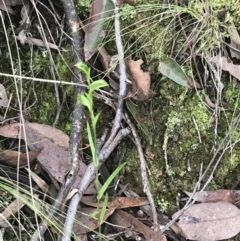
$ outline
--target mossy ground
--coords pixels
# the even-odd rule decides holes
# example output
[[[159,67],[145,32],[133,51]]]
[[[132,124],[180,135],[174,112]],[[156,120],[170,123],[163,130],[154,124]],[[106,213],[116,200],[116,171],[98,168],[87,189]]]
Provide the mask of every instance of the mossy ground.
[[[149,178],[152,192],[159,207],[163,209],[165,204],[174,206],[177,192],[186,190],[191,192],[198,179],[201,165],[203,164],[203,170],[207,166],[213,155],[214,140],[218,145],[231,128],[231,124],[235,119],[240,106],[239,99],[240,84],[231,82],[228,75],[224,75],[221,80],[224,85],[222,96],[222,103],[226,111],[216,114],[205,104],[204,97],[208,90],[204,89],[198,91],[189,89],[185,94],[185,89],[168,79],[162,78],[157,71],[159,58],[165,55],[175,56],[187,71],[195,75],[194,70],[189,62],[189,52],[185,51],[181,56],[177,56],[185,42],[184,35],[180,30],[179,23],[173,21],[172,12],[160,13],[158,8],[146,10],[136,13],[134,9],[128,7],[122,15],[123,41],[127,55],[132,55],[134,59],[141,58],[145,60],[145,67],[151,67],[154,78],[151,88],[158,94],[151,100],[137,103],[140,115],[153,137],[153,144],[149,145],[143,133],[138,129],[150,173]],[[26,82],[23,86],[23,95],[26,99],[30,92],[28,103],[31,121],[52,125],[56,114],[56,103],[54,85],[47,83],[34,83]],[[233,148],[227,150],[208,188],[212,189],[223,188],[231,188],[233,183],[237,181],[240,174],[238,170],[240,162],[240,145],[236,144]],[[142,194],[142,185],[138,156],[135,146],[128,141],[128,146],[125,158],[127,165],[121,173],[121,182],[129,184],[137,193]],[[71,117],[73,98],[73,92],[72,87],[59,86],[61,101],[65,91],[67,96],[60,117],[58,127],[69,134],[71,127]],[[51,78],[49,68],[49,58],[39,48],[34,48],[33,65],[34,77]],[[58,78],[65,81],[71,81],[71,72],[67,64],[71,61],[72,53],[67,42],[65,48],[69,50],[63,55],[65,62],[56,54],[52,56],[57,59]],[[110,117],[115,115],[101,104],[96,104],[96,111],[102,111],[98,131],[98,135],[102,134],[104,127],[109,127]],[[221,22],[214,12],[206,25],[202,24],[202,29],[206,29],[212,24],[213,33],[220,26],[223,30],[230,18],[229,16],[225,22]],[[30,53],[26,48],[22,46],[21,64],[23,68],[23,73],[28,73]],[[202,53],[210,52],[216,49],[215,41],[217,36],[213,34],[214,38],[208,40],[206,47],[197,49]],[[197,23],[199,19],[192,21],[192,17],[187,9],[185,19],[188,24],[185,30],[189,33],[194,25],[190,22]],[[216,12],[223,7],[223,3],[217,0],[209,3]],[[107,48],[116,54],[115,42],[109,39]],[[5,86],[10,92],[15,92],[11,80],[6,79]],[[192,1],[191,13],[202,7],[197,1]],[[163,146],[166,150],[169,168],[167,173],[166,168]],[[139,1],[138,5],[154,3],[159,4],[159,1]],[[229,13],[233,20],[236,13],[232,5]],[[9,69],[10,65],[3,61],[0,66]],[[239,138],[239,129],[233,137],[233,142]],[[198,36],[202,42],[206,41],[205,36]],[[207,83],[213,85],[213,81],[209,78]],[[224,29],[221,36],[228,35]],[[215,88],[211,87],[209,92],[215,92]],[[214,93],[210,96],[214,101]],[[217,130],[217,134],[213,131]]]
[[[174,205],[177,192],[192,190],[198,179],[201,165],[206,168],[214,154],[214,148],[219,145],[228,132],[233,128],[232,124],[237,115],[236,111],[239,107],[239,84],[230,81],[229,75],[223,74],[221,80],[224,87],[221,97],[221,103],[226,110],[217,114],[215,110],[208,107],[204,99],[205,94],[209,95],[212,100],[216,100],[216,92],[214,79],[207,78],[207,88],[197,91],[191,90],[184,94],[184,89],[170,80],[166,80],[159,75],[153,82],[152,86],[157,94],[152,100],[144,103],[138,103],[138,107],[141,117],[153,136],[153,145],[149,145],[146,139],[139,129],[148,166],[151,173],[149,177],[152,192],[159,207],[164,203]],[[219,19],[217,15],[219,11],[225,8],[225,3],[216,0],[208,2],[190,1],[188,5],[181,5],[183,9],[177,8],[171,14],[163,8],[160,12],[156,8],[148,11],[142,10],[136,13],[133,18],[129,16],[128,20],[123,20],[123,41],[128,43],[128,49],[136,59],[140,57],[149,63],[154,74],[158,75],[156,71],[160,58],[165,55],[172,56],[180,63],[184,63],[183,67],[187,73],[197,78],[195,70],[189,62],[189,52],[188,47],[181,53],[184,43],[186,47],[185,38],[175,13],[180,12],[184,13],[182,20],[186,33],[190,34],[196,24],[200,23],[202,32],[197,34],[198,38],[194,50],[197,55],[203,56],[220,52],[217,36],[228,37],[227,28],[228,24],[234,22],[238,30],[240,24],[234,20],[239,16],[237,2],[231,5],[224,19]],[[214,173],[212,181],[208,185],[207,189],[232,188],[237,181],[240,173],[238,170],[240,162],[238,158],[240,154],[240,147],[238,143],[231,148],[227,150],[217,169]],[[140,173],[136,149],[129,149],[126,156],[127,166],[121,175],[125,182],[129,182],[131,187],[138,192],[142,192],[142,187],[139,183]],[[198,17],[199,9],[210,17],[201,22]],[[235,142],[240,138],[238,128],[230,141]],[[164,147],[166,150],[169,168],[167,173],[164,153]],[[143,0],[137,5],[150,3]],[[217,158],[225,150],[221,149]],[[154,4],[158,4],[157,0],[152,2]],[[203,69],[200,63],[198,68]],[[208,31],[208,36],[203,34]],[[208,181],[204,179],[202,183]],[[210,168],[209,173],[213,170]],[[136,46],[140,46],[137,50]]]

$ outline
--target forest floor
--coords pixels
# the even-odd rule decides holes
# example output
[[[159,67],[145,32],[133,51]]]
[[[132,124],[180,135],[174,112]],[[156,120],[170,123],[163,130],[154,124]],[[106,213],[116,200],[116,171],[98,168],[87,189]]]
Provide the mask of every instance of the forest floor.
[[[0,3],[0,38],[1,42],[0,59],[1,74],[0,87],[0,193],[0,211],[2,215],[0,236],[6,240],[71,240],[180,240],[184,239],[199,240],[220,240],[235,237],[239,231],[236,219],[240,217],[239,208],[239,187],[240,141],[239,120],[240,66],[239,7],[233,1],[227,6],[219,0],[210,2],[186,1],[136,1],[116,2],[95,0],[72,2],[67,0],[62,3],[53,0],[33,1],[5,0]]]

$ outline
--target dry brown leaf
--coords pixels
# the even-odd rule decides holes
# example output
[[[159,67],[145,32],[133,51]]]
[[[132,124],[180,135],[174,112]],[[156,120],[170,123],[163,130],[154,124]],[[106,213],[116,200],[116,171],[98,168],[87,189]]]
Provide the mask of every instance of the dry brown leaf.
[[[7,6],[11,6],[22,5],[26,2],[30,0],[0,0],[0,4],[4,5],[5,4]]]
[[[217,191],[202,191],[200,192],[196,192],[193,197],[194,200],[195,198],[195,201],[200,202],[206,202],[207,199],[215,192]],[[238,190],[231,190],[231,193],[233,197],[233,203],[237,203],[238,200],[240,200],[240,198],[237,197],[240,197],[240,191]],[[190,198],[192,194],[191,192],[190,192],[185,191],[185,194],[189,196]],[[220,188],[220,193],[222,190],[226,191],[230,191],[229,190],[221,189]]]
[[[143,197],[113,197],[115,198],[111,198],[111,200],[109,204],[108,203],[108,208],[122,209],[124,208],[137,207],[149,204],[147,198]]]
[[[10,225],[9,222],[6,220],[8,219],[15,214],[20,211],[20,210],[25,204],[19,199],[15,199],[11,204],[7,206],[1,214],[0,217],[0,227],[10,227],[11,223]],[[21,230],[24,230],[24,228],[20,222],[19,223]]]
[[[6,165],[6,166],[17,167],[21,167],[29,165],[27,164],[32,164],[32,163],[43,149],[43,147],[42,147],[32,151],[27,152],[29,153],[23,153],[18,151],[10,150],[4,150],[0,152],[0,163]],[[19,161],[18,163],[18,159],[19,157]]]
[[[143,70],[141,68],[143,61],[140,59],[136,61],[132,60],[131,58],[127,58],[125,61],[127,69],[127,71],[129,74],[131,78],[132,82],[132,94],[135,98],[135,99],[143,101],[152,97],[154,92],[151,90],[150,89],[151,80],[149,72],[143,72]]]
[[[11,7],[10,6],[6,6],[6,5],[0,3],[0,10],[6,11],[7,13],[11,14],[15,14],[15,13]]]
[[[156,233],[150,228],[131,215],[121,210],[115,210],[115,212],[111,215],[110,219],[113,224],[128,228],[131,228],[131,230],[139,233],[143,234],[146,240],[149,240],[155,237]],[[158,241],[165,241],[167,240],[165,236],[166,235],[160,235],[155,239],[153,240]],[[115,227],[116,229],[116,231],[123,231],[123,228]]]
[[[25,140],[28,145],[32,145],[37,148],[44,148],[38,156],[38,160],[44,168],[48,170],[55,179],[61,183],[64,183],[64,178],[68,170],[68,147],[69,137],[63,132],[55,128],[50,126],[33,123],[25,123],[24,126],[26,131],[26,141],[24,136],[21,130],[22,136],[21,138]],[[21,125],[18,123],[15,123],[1,127],[0,128],[0,135],[7,137],[18,138]],[[79,182],[84,174],[87,167],[81,160],[79,163],[80,169],[73,187],[76,187]],[[86,191],[86,194],[95,194],[96,190],[93,184],[91,184]]]
[[[230,38],[231,42],[230,46],[231,46],[229,50],[230,50],[231,56],[231,57],[235,58],[240,59],[240,50],[239,52],[240,46],[240,37],[238,33],[237,29],[233,23],[228,26],[228,31]]]
[[[39,188],[44,192],[42,193],[48,193],[51,198],[52,202],[53,202],[57,194],[57,190],[55,189],[53,185],[52,185],[51,189],[49,186],[46,182],[35,173],[28,168],[25,168],[26,171],[29,172],[30,175]]]
[[[134,207],[138,207],[140,206],[149,204],[147,198],[141,197],[112,197],[114,198],[110,198],[110,200],[107,206],[108,208],[113,209],[120,209]],[[89,206],[94,207],[101,207],[103,206],[103,202],[98,202],[96,198],[96,196],[83,196],[81,200],[81,202]]]
[[[184,211],[177,224],[182,230],[185,235],[185,239],[198,240],[210,240],[212,241],[217,240],[228,239],[236,235],[240,230],[239,221],[240,223],[240,210],[235,206],[227,202],[221,202],[207,203],[202,203],[190,206],[186,211]],[[172,218],[177,217],[181,211],[176,212]]]
[[[232,62],[229,58],[217,56],[216,56],[209,58],[209,61],[216,64],[218,66],[225,71],[227,71],[233,76],[239,80],[240,80],[240,65],[236,65],[232,63]]]
[[[111,57],[108,53],[104,47],[100,47],[98,50],[99,54],[99,58],[102,64],[105,71],[109,70],[109,65]]]
[[[190,76],[189,78],[188,76],[187,81],[188,88],[192,89],[193,88],[202,88],[200,84],[196,81],[194,81]]]
[[[234,201],[232,196],[232,192],[229,190],[224,189],[220,189],[218,190],[217,190],[213,192],[206,198],[205,202],[216,202],[221,201],[228,202],[232,204],[234,204]]]
[[[98,219],[90,217],[90,215],[94,213],[96,210],[96,208],[93,208],[85,207],[83,208],[78,208],[78,210],[75,217],[76,221],[74,223],[73,227],[73,231],[74,235],[79,235],[87,233],[99,227]],[[106,209],[106,212],[104,217],[104,221],[113,213],[114,209]]]
[[[87,205],[87,206],[96,207],[94,208],[98,207],[102,207],[103,206],[103,202],[102,201],[98,202],[97,201],[96,196],[90,195],[92,196],[84,196],[81,198],[81,202]]]
[[[99,58],[102,64],[107,76],[109,81],[109,85],[114,89],[112,90],[119,90],[119,85],[114,81],[110,75],[110,62],[112,57],[110,56],[104,47],[102,47],[98,49],[99,54]]]
[[[121,184],[120,183],[120,188],[124,190],[124,194],[128,197],[139,197],[139,195],[135,193],[135,192],[130,189],[127,188]],[[145,213],[152,219],[150,220],[153,220],[153,216],[151,207],[149,206],[151,205],[142,205],[144,206],[140,206],[139,209],[140,209]],[[159,223],[162,225],[164,225],[170,221],[168,217],[164,215],[157,213]],[[174,224],[171,226],[173,229]]]
[[[99,46],[102,45],[102,42],[106,34],[107,25],[107,21],[106,20],[112,17],[114,9],[114,5],[112,1],[93,0],[91,6],[90,15],[85,26],[85,40],[84,49],[85,61],[88,61],[96,51]]]
[[[1,83],[0,85],[0,108],[1,106],[3,107],[7,107],[8,105],[8,101],[7,94],[5,88]]]
[[[75,194],[79,192],[80,191],[76,188],[75,188],[71,190],[66,197],[63,203],[65,203],[72,198]]]
[[[60,146],[67,149],[69,145],[69,138],[67,134],[66,134],[62,131],[55,128],[51,126],[35,123],[25,123],[24,125],[27,133],[27,137],[31,139],[31,143],[33,141],[34,137],[38,135],[42,135],[43,137],[48,139],[59,146]],[[12,123],[14,124],[6,125],[0,128],[0,135],[4,136],[5,137],[15,138],[19,138],[19,130],[22,124],[18,123]],[[24,139],[24,137],[21,138]]]
[[[193,199],[194,199],[198,202],[205,202],[206,198],[214,191],[203,191],[199,192],[195,192],[194,197],[193,195]],[[190,192],[185,191],[184,193],[190,197],[191,197],[192,193]]]

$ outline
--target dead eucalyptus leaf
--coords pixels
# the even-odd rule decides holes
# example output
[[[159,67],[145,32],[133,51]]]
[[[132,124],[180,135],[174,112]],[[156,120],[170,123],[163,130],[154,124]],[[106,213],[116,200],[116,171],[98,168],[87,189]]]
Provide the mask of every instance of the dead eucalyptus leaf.
[[[156,236],[155,241],[165,241],[167,240],[165,236],[166,235],[157,235],[154,231],[144,224],[137,219],[133,216],[119,209],[118,209],[112,214],[110,218],[112,223],[116,225],[118,225],[119,226],[114,229],[118,232],[123,231],[124,227],[129,228],[131,227],[131,231],[134,231],[143,234],[146,240],[150,240]]]
[[[8,6],[13,6],[22,5],[26,2],[30,0],[0,0],[0,4],[2,4]]]
[[[27,132],[27,140],[30,141],[34,141],[34,138],[35,138],[39,135],[41,135],[45,138],[49,139],[50,140],[56,144],[64,148],[68,149],[69,143],[69,138],[67,134],[66,134],[62,131],[55,128],[51,126],[46,125],[32,122],[33,123],[26,123],[24,124],[26,132]],[[19,138],[19,131],[22,125],[19,123],[12,123],[12,124],[1,127],[0,128],[0,135],[10,138]],[[24,139],[24,135],[20,138]],[[35,144],[33,143],[27,143],[30,144]],[[36,139],[35,139],[36,142],[38,140]]]
[[[240,228],[239,224],[240,220],[240,211],[237,207],[230,203],[219,201],[221,202],[207,203],[202,203],[190,206],[187,210],[183,212],[177,224],[182,230],[184,234],[186,239],[197,240],[206,241],[204,240],[218,241],[216,240],[228,239],[236,235],[240,232]],[[172,218],[177,217],[181,211],[176,212]]]
[[[232,63],[231,59],[224,57],[218,56],[214,56],[209,58],[209,61],[215,64],[221,68],[222,70],[227,71],[233,76],[239,80],[240,80],[240,65],[236,65]]]
[[[7,107],[8,105],[8,101],[9,101],[7,97],[7,94],[5,88],[1,83],[0,85],[0,108],[1,106],[3,107]]]
[[[108,205],[108,208],[121,209],[133,207],[137,207],[149,204],[147,198],[141,197],[113,197],[115,198],[111,198],[111,200]]]
[[[18,167],[27,166],[27,165],[32,163],[36,158],[42,150],[44,148],[39,148],[33,151],[29,151],[28,153],[23,153],[18,151],[10,150],[4,150],[0,152],[0,163],[9,166],[14,167]],[[18,157],[19,159],[19,164],[18,161]]]
[[[136,207],[149,204],[147,198],[141,197],[112,197],[114,198],[110,198],[110,200],[107,206],[108,208],[113,209],[121,209],[125,208]],[[96,196],[83,196],[81,200],[81,202],[89,206],[94,207],[99,207],[99,208],[103,206],[103,202],[102,201],[98,202],[96,198]]]
[[[132,82],[132,93],[128,96],[133,97],[137,100],[141,101],[146,100],[150,98],[154,95],[154,93],[150,88],[151,81],[150,74],[149,72],[144,72],[141,68],[143,61],[140,59],[136,61],[132,60],[131,58],[127,58],[125,61],[127,70],[131,78]]]
[[[15,14],[15,13],[11,7],[10,6],[6,6],[6,5],[0,3],[0,10],[6,11],[7,13],[11,14]]]
[[[23,32],[17,36],[16,35],[16,39],[18,39],[21,43],[22,44],[26,44],[24,43],[35,45],[41,47],[46,47],[46,45],[47,44],[49,48],[57,50],[59,49],[57,45],[47,42],[46,43],[45,45],[44,41],[40,40],[41,39],[31,38],[26,38],[26,36],[24,36],[24,32]]]
[[[98,50],[99,54],[99,58],[102,64],[105,71],[107,71],[109,69],[109,65],[110,63],[111,57],[108,53],[104,47],[100,47]]]
[[[50,126],[36,123],[24,123],[25,130],[26,132],[26,136],[23,135],[24,131],[21,131],[22,135],[19,137],[19,130],[24,127],[19,123],[14,123],[0,127],[0,135],[3,136],[12,138],[20,138],[24,140],[28,145],[32,145],[36,148],[44,148],[38,156],[38,160],[42,167],[49,172],[59,182],[63,184],[65,176],[68,171],[68,155],[69,157],[68,149],[69,137],[62,131]],[[74,182],[73,187],[76,187],[84,174],[87,167],[82,161],[79,161],[80,172],[79,170],[75,183]],[[86,191],[86,194],[95,194],[96,190],[94,185],[95,184],[91,183]]]
[[[90,17],[89,17],[87,25],[85,27],[85,41],[84,48],[85,60],[88,61],[96,51],[97,49],[101,44],[105,36],[107,24],[113,15],[114,5],[112,1],[104,0],[94,0],[91,5]]]
[[[238,33],[237,29],[233,23],[228,26],[228,31],[230,38],[231,42],[230,46],[233,47],[229,49],[231,54],[231,57],[235,58],[240,59],[240,50],[239,52],[240,44],[240,37]]]
[[[214,191],[206,198],[205,202],[215,202],[222,201],[227,202],[233,204],[234,204],[233,195],[232,197],[232,192],[230,190],[224,189],[221,189]]]
[[[206,198],[213,192],[211,191],[201,191],[199,192],[195,192],[192,198],[196,200],[198,202],[205,202]],[[193,193],[185,191],[184,193],[189,197],[191,197],[191,196]]]

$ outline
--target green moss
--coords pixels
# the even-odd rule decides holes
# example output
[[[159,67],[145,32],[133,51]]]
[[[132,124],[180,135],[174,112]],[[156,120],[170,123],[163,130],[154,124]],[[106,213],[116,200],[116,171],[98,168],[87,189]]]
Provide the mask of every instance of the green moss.
[[[91,7],[92,0],[77,0],[76,5],[77,10],[79,14],[86,18],[90,16],[89,15]]]
[[[137,12],[136,11],[135,7],[132,6],[128,4],[123,4],[125,5],[121,8],[120,13],[120,18],[122,21],[129,20],[133,20],[135,17]]]

